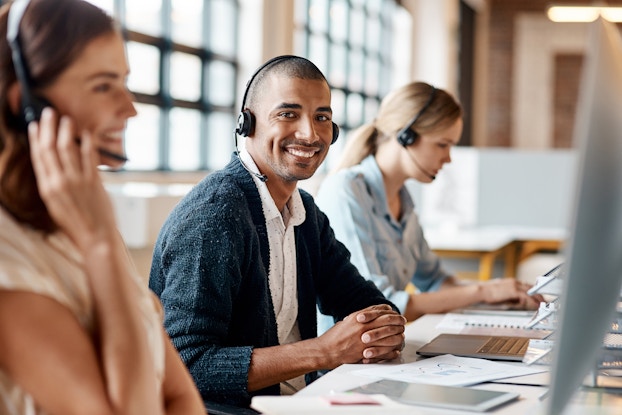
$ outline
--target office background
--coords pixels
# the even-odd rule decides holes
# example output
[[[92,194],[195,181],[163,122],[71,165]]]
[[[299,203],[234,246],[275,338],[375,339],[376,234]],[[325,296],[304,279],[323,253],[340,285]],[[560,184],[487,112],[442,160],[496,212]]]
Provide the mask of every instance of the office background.
[[[118,16],[127,31],[128,51],[132,71],[128,86],[135,93],[141,115],[129,124],[127,143],[130,160],[125,171],[167,171],[178,172],[215,169],[223,166],[233,148],[232,131],[245,83],[254,69],[267,59],[278,54],[298,54],[310,58],[323,70],[332,86],[335,118],[347,137],[348,131],[373,117],[380,99],[391,89],[414,79],[426,81],[453,92],[465,106],[467,123],[461,143],[465,146],[531,149],[571,148],[572,125],[586,33],[584,23],[554,23],[545,16],[548,0],[161,0],[90,0]],[[328,166],[342,148],[343,139],[330,155]],[[587,0],[570,0],[563,4],[585,4]],[[622,5],[621,0],[606,3]]]
[[[449,218],[456,226],[506,224],[564,226],[568,215],[566,203],[573,188],[574,156],[572,133],[587,27],[585,23],[554,23],[545,16],[549,0],[90,0],[118,17],[126,31],[131,72],[128,85],[136,97],[139,116],[129,122],[125,144],[130,160],[123,171],[103,173],[116,205],[121,228],[142,273],[147,274],[153,241],[166,214],[185,192],[208,172],[226,165],[234,148],[232,132],[245,84],[255,68],[273,55],[296,54],[310,58],[322,69],[332,86],[334,118],[343,131],[318,176],[300,185],[313,192],[344,146],[348,131],[373,118],[380,100],[391,89],[412,80],[423,80],[454,93],[465,107],[465,129],[457,155],[461,181],[442,180],[423,189],[415,183],[412,188],[423,217],[433,223],[448,216],[436,214],[444,206],[455,215]],[[544,200],[542,210],[524,210],[521,200],[529,207],[532,200]],[[442,205],[430,205],[429,201],[440,193],[447,194]],[[511,206],[499,206],[502,194],[513,194]],[[564,0],[563,4],[590,5],[588,0]],[[608,5],[622,5],[622,0],[609,0]]]

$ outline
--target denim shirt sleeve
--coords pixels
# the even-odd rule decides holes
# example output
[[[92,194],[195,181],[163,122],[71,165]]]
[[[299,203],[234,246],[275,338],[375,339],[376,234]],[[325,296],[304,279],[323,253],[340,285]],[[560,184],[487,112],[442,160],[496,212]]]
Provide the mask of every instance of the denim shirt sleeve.
[[[404,312],[410,295],[404,290],[410,281],[421,291],[436,291],[448,275],[441,267],[440,260],[429,247],[424,237],[422,229],[414,212],[410,215],[404,230],[403,245],[391,239],[388,221],[378,207],[378,200],[374,199],[363,175],[354,171],[344,171],[328,177],[323,182],[317,197],[317,204],[329,217],[336,236],[352,253],[351,261],[363,276],[373,282],[391,302]]]
[[[320,208],[329,217],[330,223],[338,240],[347,247],[351,254],[351,261],[365,278],[373,282],[383,294],[403,312],[408,301],[409,294],[402,289],[397,288],[382,271],[381,265],[378,261],[377,248],[373,239],[373,233],[371,223],[373,219],[373,207],[370,203],[363,178],[357,179],[345,174],[337,174],[326,178],[322,184],[317,196],[316,202]]]

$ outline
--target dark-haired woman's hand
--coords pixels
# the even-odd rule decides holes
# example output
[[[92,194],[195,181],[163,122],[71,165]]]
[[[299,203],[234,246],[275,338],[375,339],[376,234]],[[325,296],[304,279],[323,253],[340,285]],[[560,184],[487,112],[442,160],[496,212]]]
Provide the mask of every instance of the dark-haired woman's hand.
[[[40,122],[29,124],[29,136],[32,162],[36,177],[39,192],[51,216],[63,232],[67,234],[83,253],[87,252],[93,245],[117,237],[114,214],[111,202],[101,180],[97,166],[97,153],[91,136],[88,131],[81,132],[81,138],[77,141],[72,120],[65,116],[59,117],[53,109],[47,107],[43,112]]]

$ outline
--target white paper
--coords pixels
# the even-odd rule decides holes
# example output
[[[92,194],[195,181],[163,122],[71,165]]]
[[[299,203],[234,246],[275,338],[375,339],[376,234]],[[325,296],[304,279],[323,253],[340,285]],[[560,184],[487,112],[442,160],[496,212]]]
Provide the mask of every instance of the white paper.
[[[419,413],[413,406],[398,403],[384,395],[368,395],[378,402],[380,405],[331,405],[328,400],[323,397],[303,397],[294,395],[292,396],[256,396],[252,398],[251,408],[259,411],[263,414],[270,415],[310,415],[325,414],[360,415],[367,414],[371,415],[386,414],[384,413],[411,415]]]
[[[500,363],[484,359],[459,357],[447,354],[426,359],[411,363],[395,365],[378,365],[372,368],[353,371],[353,374],[369,377],[391,379],[414,383],[421,383],[454,386],[466,386],[511,377],[521,376],[544,372],[547,368]]]

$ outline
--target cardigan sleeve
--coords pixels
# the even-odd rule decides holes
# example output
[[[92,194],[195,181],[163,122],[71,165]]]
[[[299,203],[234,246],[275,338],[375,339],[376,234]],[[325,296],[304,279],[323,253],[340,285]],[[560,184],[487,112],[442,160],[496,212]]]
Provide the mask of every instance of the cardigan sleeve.
[[[171,214],[162,228],[155,246],[150,278],[150,287],[160,296],[165,312],[165,327],[191,374],[204,400],[239,405],[247,405],[250,399],[247,389],[249,369],[253,347],[262,342],[261,337],[266,335],[253,333],[253,313],[257,313],[249,299],[244,298],[244,292],[254,291],[259,299],[265,287],[251,285],[243,291],[242,286],[248,254],[245,242],[253,238],[244,232],[251,227],[240,226],[239,200],[226,193],[210,192],[209,198],[205,199],[206,190],[199,188],[182,201]]]

